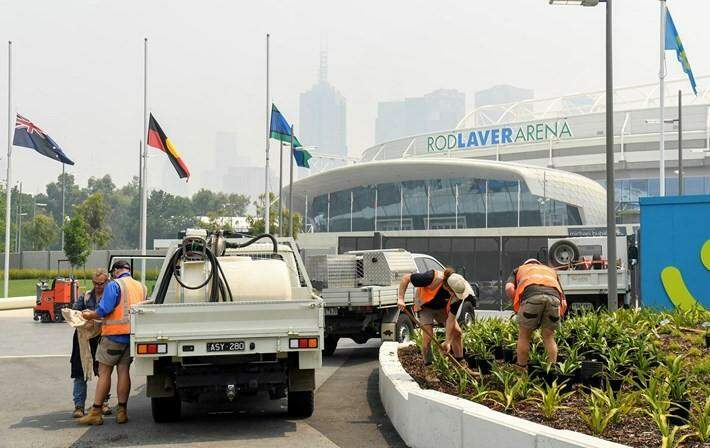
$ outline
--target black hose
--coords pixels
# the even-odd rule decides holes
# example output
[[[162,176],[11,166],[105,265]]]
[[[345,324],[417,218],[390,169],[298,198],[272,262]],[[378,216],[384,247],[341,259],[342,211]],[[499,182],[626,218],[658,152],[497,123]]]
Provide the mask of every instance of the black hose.
[[[223,270],[219,261],[212,251],[207,247],[205,252],[211,266],[209,275],[201,285],[193,286],[184,284],[180,279],[176,268],[178,265],[182,252],[179,246],[177,251],[172,255],[170,259],[158,290],[155,303],[159,304],[163,303],[168,290],[171,278],[174,277],[178,284],[184,288],[191,290],[202,289],[212,280],[210,298],[210,302],[218,302],[221,296],[222,301],[226,301],[228,293],[229,301],[233,301],[232,293]],[[225,286],[227,293],[225,295]]]
[[[273,248],[273,253],[278,253],[278,246],[276,238],[273,235],[265,233],[257,236],[242,244],[236,243],[231,243],[227,242],[226,247],[231,248],[242,248],[247,247],[261,239],[267,238],[271,240]]]

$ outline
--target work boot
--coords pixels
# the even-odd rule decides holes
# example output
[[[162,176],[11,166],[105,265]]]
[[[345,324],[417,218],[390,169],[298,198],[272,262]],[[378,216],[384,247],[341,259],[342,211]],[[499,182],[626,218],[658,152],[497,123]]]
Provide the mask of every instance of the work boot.
[[[116,422],[119,424],[123,424],[127,422],[128,420],[126,406],[124,405],[119,404],[116,415]]]
[[[92,406],[88,414],[80,418],[77,423],[81,425],[102,425],[103,421],[102,410],[100,406]]]
[[[76,406],[72,414],[72,418],[80,418],[85,416],[84,408],[82,407]]]
[[[428,365],[426,366],[425,367],[425,381],[428,383],[439,383],[440,381],[437,376],[436,371],[433,365]]]

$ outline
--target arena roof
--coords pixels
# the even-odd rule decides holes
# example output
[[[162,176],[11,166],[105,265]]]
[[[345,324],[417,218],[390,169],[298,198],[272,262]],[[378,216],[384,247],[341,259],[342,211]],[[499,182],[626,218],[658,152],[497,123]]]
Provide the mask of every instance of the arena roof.
[[[596,182],[586,177],[569,172],[541,167],[475,159],[441,158],[439,159],[398,159],[361,163],[332,169],[295,182],[293,186],[295,200],[301,204],[306,200],[321,195],[363,186],[415,180],[474,178],[502,180],[519,180],[524,182],[532,194],[578,206],[584,223],[604,223],[606,214],[605,205],[606,190]]]

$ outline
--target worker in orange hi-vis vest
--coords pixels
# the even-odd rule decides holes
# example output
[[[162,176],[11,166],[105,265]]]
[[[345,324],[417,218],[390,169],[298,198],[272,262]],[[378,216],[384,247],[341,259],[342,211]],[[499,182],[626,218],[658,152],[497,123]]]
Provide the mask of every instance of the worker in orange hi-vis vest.
[[[419,320],[424,330],[422,334],[422,353],[425,363],[425,373],[427,382],[434,383],[439,381],[432,365],[433,358],[431,350],[431,340],[430,335],[433,329],[434,320],[441,325],[445,326],[446,335],[444,347],[447,351],[451,352],[456,359],[465,364],[462,340],[462,331],[457,320],[463,301],[474,294],[472,287],[461,275],[455,273],[452,268],[447,268],[443,271],[433,270],[422,273],[407,274],[402,277],[398,292],[398,306],[402,311],[406,308],[404,296],[410,283],[415,287],[414,304],[414,310],[419,313]]]
[[[97,383],[93,406],[89,413],[78,420],[78,424],[91,425],[101,425],[103,421],[101,409],[104,398],[109,391],[113,367],[117,369],[117,385],[118,407],[116,415],[116,422],[120,424],[127,422],[127,402],[131,387],[130,373],[130,327],[129,310],[131,306],[146,300],[147,292],[145,285],[131,278],[131,266],[126,260],[115,261],[111,269],[112,280],[105,288],[102,300],[94,311],[86,310],[81,313],[86,320],[97,319],[103,319],[101,334],[101,340],[97,349],[96,358],[99,364],[99,379]]]
[[[541,327],[543,341],[549,361],[553,363],[557,361],[557,345],[555,339],[555,332],[559,325],[560,319],[566,310],[566,300],[555,270],[543,264],[537,259],[528,259],[519,267],[512,272],[505,286],[506,295],[513,301],[513,308],[516,313],[519,326],[519,335],[517,343],[517,366],[527,368],[532,332]]]

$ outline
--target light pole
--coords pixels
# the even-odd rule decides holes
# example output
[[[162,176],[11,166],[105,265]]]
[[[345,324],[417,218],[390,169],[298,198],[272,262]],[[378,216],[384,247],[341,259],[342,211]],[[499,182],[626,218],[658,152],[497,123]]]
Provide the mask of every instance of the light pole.
[[[36,211],[37,207],[45,207],[48,205],[45,203],[40,203],[34,202],[33,211],[33,220],[36,216]]]
[[[614,155],[613,97],[613,69],[612,46],[612,0],[549,0],[549,4],[558,5],[573,5],[589,7],[597,6],[601,2],[606,3],[606,126],[606,169],[607,203],[607,243],[608,273],[608,311],[614,311],[618,308],[616,265],[616,241],[615,208]]]
[[[661,128],[664,124],[670,124],[677,123],[678,129],[678,169],[676,172],[678,175],[678,196],[684,196],[683,161],[683,147],[682,124],[682,91],[678,89],[678,114],[676,119],[668,119],[664,118]],[[660,124],[660,120],[645,120],[646,123],[653,124]]]
[[[22,235],[21,231],[22,227],[22,216],[27,216],[27,212],[23,212],[18,214],[18,222],[17,239],[17,243],[16,247],[17,249],[17,253],[21,253],[21,241]]]

